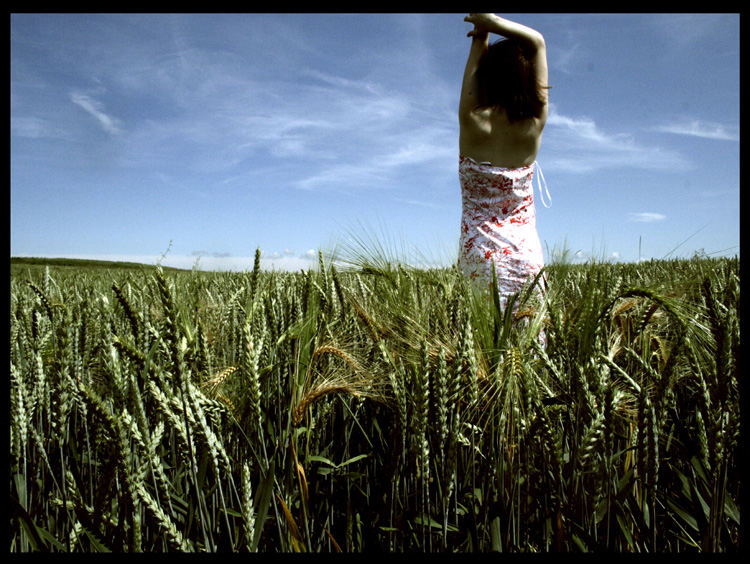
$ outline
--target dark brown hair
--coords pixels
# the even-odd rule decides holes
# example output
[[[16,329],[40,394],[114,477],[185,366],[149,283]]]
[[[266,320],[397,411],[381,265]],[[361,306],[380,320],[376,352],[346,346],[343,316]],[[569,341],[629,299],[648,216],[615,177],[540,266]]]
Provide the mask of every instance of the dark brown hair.
[[[502,39],[490,45],[480,60],[476,73],[483,107],[499,107],[504,109],[510,122],[540,116],[545,103],[540,90],[549,86],[537,84],[535,69],[533,61],[520,42],[512,39]]]

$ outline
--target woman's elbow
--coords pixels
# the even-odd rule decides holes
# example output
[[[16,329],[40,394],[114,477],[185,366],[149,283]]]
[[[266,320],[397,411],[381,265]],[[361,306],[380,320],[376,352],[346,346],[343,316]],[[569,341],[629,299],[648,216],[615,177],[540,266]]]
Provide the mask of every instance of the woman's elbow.
[[[542,50],[546,49],[546,45],[544,37],[540,32],[536,31],[535,32],[530,39],[534,47],[538,50]]]

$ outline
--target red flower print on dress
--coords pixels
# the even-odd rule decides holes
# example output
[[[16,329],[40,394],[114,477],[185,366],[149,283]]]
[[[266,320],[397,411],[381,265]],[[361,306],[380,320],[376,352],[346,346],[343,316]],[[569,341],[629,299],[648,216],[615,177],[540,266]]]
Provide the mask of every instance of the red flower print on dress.
[[[494,265],[501,303],[504,308],[509,296],[516,293],[543,268],[543,253],[537,231],[533,192],[534,165],[513,169],[493,166],[487,163],[478,163],[467,157],[459,156],[459,173],[462,195],[462,215],[460,239],[461,253],[458,260],[458,267],[471,279],[487,285],[492,278],[492,269]]]

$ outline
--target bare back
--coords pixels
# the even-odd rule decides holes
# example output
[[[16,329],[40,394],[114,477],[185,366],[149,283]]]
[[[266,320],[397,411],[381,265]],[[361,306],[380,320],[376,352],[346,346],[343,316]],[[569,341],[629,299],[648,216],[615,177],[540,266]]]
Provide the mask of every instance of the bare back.
[[[531,118],[509,123],[504,111],[490,108],[477,109],[464,116],[460,121],[459,150],[461,154],[478,162],[489,162],[496,166],[510,168],[517,168],[530,165],[535,161],[540,145],[547,112],[545,107],[543,115],[537,118]]]

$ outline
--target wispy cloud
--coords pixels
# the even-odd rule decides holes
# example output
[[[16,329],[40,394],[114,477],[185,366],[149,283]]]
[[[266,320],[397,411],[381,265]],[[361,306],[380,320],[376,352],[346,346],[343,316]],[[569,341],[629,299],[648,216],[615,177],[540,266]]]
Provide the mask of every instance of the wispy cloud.
[[[586,173],[598,170],[624,167],[654,170],[669,170],[690,168],[690,164],[681,154],[673,150],[639,143],[631,132],[614,133],[605,131],[590,117],[572,117],[560,113],[554,104],[550,104],[550,110],[542,148],[545,166],[572,173]]]
[[[431,163],[436,167],[447,167],[446,172],[453,170],[457,148],[453,142],[445,143],[446,138],[453,140],[457,135],[448,125],[432,124],[410,130],[408,120],[394,119],[376,133],[373,128],[342,134],[342,144],[338,145],[329,161],[316,163],[315,170],[293,183],[296,187],[308,190],[321,189],[350,192],[359,188],[388,188],[393,177],[412,167]],[[346,146],[347,142],[358,145],[360,149],[352,153]]]
[[[103,104],[99,101],[86,94],[78,92],[71,92],[70,97],[71,101],[80,107],[96,119],[101,127],[108,133],[115,135],[120,134],[119,120],[105,113]]]
[[[305,189],[346,191],[385,186],[392,174],[404,167],[448,159],[452,165],[456,153],[457,123],[453,115],[441,115],[440,102],[417,100],[413,94],[384,84],[373,78],[354,79],[331,72],[306,70],[294,81],[277,78],[259,80],[219,66],[206,68],[202,81],[206,84],[194,92],[181,92],[179,111],[166,118],[133,121],[128,128],[129,146],[135,149],[128,153],[129,164],[135,166],[146,164],[180,162],[187,155],[195,155],[188,163],[192,170],[231,174],[239,163],[254,162],[253,171],[276,163],[275,186]],[[103,108],[89,104],[88,108],[103,113]]]
[[[32,116],[15,116],[11,115],[11,129],[12,133],[21,137],[34,139],[47,138],[57,138],[64,139],[69,137],[66,132],[46,119]]]
[[[217,251],[195,250],[191,252],[191,256],[198,257],[202,257],[223,258],[227,258],[232,256],[230,252]]]
[[[387,186],[387,177],[384,170],[377,166],[376,162],[371,161],[341,162],[319,166],[315,172],[311,172],[292,182],[293,187],[305,190],[317,190],[337,192],[350,192],[358,188],[374,188]]]
[[[256,100],[244,105],[238,104],[232,118],[243,124],[244,130],[237,133],[246,137],[241,150],[249,152],[266,151],[275,157],[290,158],[300,172],[288,185],[301,189],[350,192],[359,188],[385,188],[393,176],[406,167],[448,161],[452,165],[456,154],[457,124],[454,115],[444,115],[442,97],[437,95],[437,100],[422,100],[407,89],[389,87],[372,77],[359,80],[327,72],[309,70],[301,74],[308,78],[291,84],[279,81],[257,84]],[[273,101],[274,112],[268,112],[269,105],[262,102],[266,98]]]
[[[354,80],[313,69],[303,69],[300,74],[320,81],[337,89],[341,89],[346,88],[350,89],[374,92],[376,91],[376,85],[368,81]]]
[[[575,41],[566,45],[561,45],[556,49],[552,50],[548,55],[550,68],[555,72],[561,72],[565,74],[570,74],[575,71],[579,70],[581,61],[585,58],[582,52],[581,42]]]
[[[667,56],[674,56],[680,54],[691,48],[700,48],[701,42],[720,32],[729,25],[739,26],[739,19],[736,14],[710,14],[702,13],[698,14],[672,13],[670,14],[651,14],[648,20],[653,29],[662,39],[664,46],[662,52]]]
[[[397,197],[393,200],[409,205],[423,207],[433,209],[441,209],[445,207],[444,205],[438,204],[432,201],[412,199],[400,198]]]
[[[137,17],[138,27],[121,26],[117,35],[97,34],[97,57],[80,57],[79,87],[68,92],[68,99],[100,128],[117,139],[117,163],[132,170],[145,169],[178,178],[179,172],[208,174],[220,178],[260,179],[278,189],[291,188],[343,192],[388,187],[410,166],[455,166],[458,132],[454,106],[455,84],[446,81],[434,56],[430,30],[422,16],[395,16],[390,24],[410,30],[381,45],[375,54],[355,42],[347,52],[328,52],[328,41],[311,32],[308,41],[291,40],[299,35],[298,20],[258,15],[237,19],[212,15],[213,25],[222,29],[222,40],[204,42],[193,30],[192,20],[179,16]],[[14,134],[37,136],[51,133],[47,123],[14,120]],[[118,92],[118,107],[103,96],[104,91]],[[95,21],[105,29],[115,20],[99,18]],[[93,79],[100,89],[90,89],[84,81]],[[353,66],[351,59],[366,61],[364,67]],[[70,47],[64,46],[66,57],[72,58]],[[69,124],[69,115],[56,123]]]
[[[718,140],[739,141],[739,132],[737,127],[729,127],[722,124],[694,119],[690,120],[684,120],[658,126],[654,128],[657,131],[668,133]]]
[[[652,212],[633,212],[629,214],[629,221],[636,222],[651,223],[665,220],[667,218],[664,214]]]

